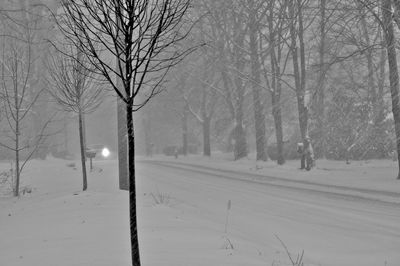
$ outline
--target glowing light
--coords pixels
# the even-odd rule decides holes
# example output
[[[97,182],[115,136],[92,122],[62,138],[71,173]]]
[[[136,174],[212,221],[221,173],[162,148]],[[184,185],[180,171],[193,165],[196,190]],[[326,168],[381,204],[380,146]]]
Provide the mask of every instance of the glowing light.
[[[106,158],[110,155],[110,152],[108,148],[103,148],[102,151],[102,156]]]

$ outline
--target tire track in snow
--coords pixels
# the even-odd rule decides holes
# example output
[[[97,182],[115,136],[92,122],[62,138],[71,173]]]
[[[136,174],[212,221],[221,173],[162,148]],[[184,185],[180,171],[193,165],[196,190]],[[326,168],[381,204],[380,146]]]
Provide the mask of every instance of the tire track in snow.
[[[254,183],[262,185],[294,190],[308,192],[318,194],[322,194],[326,196],[332,196],[344,199],[368,201],[369,203],[382,204],[398,207],[400,207],[400,193],[388,191],[383,191],[335,185],[324,184],[303,180],[296,180],[252,173],[224,169],[220,169],[199,165],[187,163],[155,160],[138,160],[139,163],[153,164],[176,169],[184,171],[210,175],[216,177],[250,183]]]

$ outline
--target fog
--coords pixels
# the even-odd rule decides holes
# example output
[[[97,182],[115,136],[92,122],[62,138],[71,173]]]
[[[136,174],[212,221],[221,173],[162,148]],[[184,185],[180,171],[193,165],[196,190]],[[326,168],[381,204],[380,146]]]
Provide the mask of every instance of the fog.
[[[350,265],[400,265],[400,116],[398,59],[400,34],[400,3],[393,0],[294,0],[203,0],[107,1],[9,0],[0,2],[0,265],[153,265],[246,265]]]

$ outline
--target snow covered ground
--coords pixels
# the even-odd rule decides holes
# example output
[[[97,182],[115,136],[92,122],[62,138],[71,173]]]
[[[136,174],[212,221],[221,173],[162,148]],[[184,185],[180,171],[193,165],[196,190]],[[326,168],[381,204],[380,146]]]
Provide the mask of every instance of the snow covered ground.
[[[279,167],[271,162],[257,164],[252,160],[231,161],[219,155],[209,159],[195,156],[175,159],[162,156],[149,159],[139,159],[137,171],[139,231],[142,265],[168,265],[172,266],[209,265],[222,266],[227,265],[291,265],[282,243],[278,239],[282,239],[294,258],[304,250],[304,265],[389,265],[400,265],[400,206],[399,202],[400,182],[395,180],[396,163],[389,161],[354,162],[349,165],[339,162],[322,161],[318,163],[318,167],[310,172],[297,170],[298,162],[291,162]],[[79,171],[67,166],[68,161],[49,159],[45,161],[32,161],[24,173],[22,186],[32,188],[32,193],[27,193],[18,199],[3,195],[0,199],[0,266],[27,265],[80,265],[129,265],[130,258],[129,247],[128,192],[118,190],[117,161],[95,161],[95,171],[89,173],[89,191],[81,192],[81,177]],[[1,164],[0,169],[8,168],[9,164]],[[226,207],[231,201],[231,209]]]
[[[81,193],[81,177],[79,171],[67,166],[68,161],[49,159],[45,161],[33,161],[23,174],[23,186],[32,186],[32,193],[23,195],[19,199],[0,197],[0,265],[50,265],[129,265],[129,237],[127,233],[129,229],[128,214],[128,194],[117,190],[117,179],[115,162],[101,162],[102,172],[97,171],[89,174],[89,191]]]
[[[334,185],[396,192],[400,192],[400,183],[395,180],[398,174],[397,161],[387,160],[352,161],[347,165],[344,161],[316,160],[316,167],[309,171],[299,171],[300,162],[295,160],[290,160],[281,166],[277,165],[275,161],[260,162],[256,162],[254,158],[254,154],[249,155],[249,157],[238,161],[233,161],[232,154],[216,153],[211,157],[195,156],[179,157],[179,160],[169,157],[162,156],[152,158],[157,161],[159,157],[163,161],[177,162],[212,167],[218,169],[225,169],[260,174],[266,176],[285,178],[292,180],[305,180],[313,182]]]

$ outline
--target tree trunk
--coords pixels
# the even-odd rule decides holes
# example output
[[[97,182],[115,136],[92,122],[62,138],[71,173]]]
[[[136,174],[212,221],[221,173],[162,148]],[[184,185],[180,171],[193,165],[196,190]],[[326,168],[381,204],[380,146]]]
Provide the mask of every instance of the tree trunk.
[[[289,9],[292,20],[290,27],[291,45],[291,49],[293,65],[296,93],[297,103],[298,107],[299,123],[302,141],[304,141],[307,131],[308,111],[305,102],[305,57],[304,53],[303,32],[302,21],[301,4],[298,5],[298,9],[295,13],[295,3],[294,1],[290,3]],[[299,22],[299,28],[297,33],[294,21],[298,16]],[[300,63],[299,60],[298,49],[297,44],[297,37],[299,38],[300,48]]]
[[[15,139],[15,172],[16,180],[15,187],[14,196],[18,197],[19,195],[20,177],[20,172],[19,159],[20,161],[19,154],[19,137],[20,133],[19,124],[19,112],[17,112],[16,117],[16,126],[15,130],[16,134]]]
[[[361,23],[364,37],[365,41],[365,44],[368,48],[365,54],[367,63],[368,73],[368,101],[372,107],[372,116],[370,120],[373,121],[373,128],[367,132],[369,140],[373,147],[379,149],[375,152],[379,152],[382,158],[385,156],[384,145],[382,145],[384,133],[381,124],[384,118],[381,111],[382,111],[383,103],[377,98],[380,97],[379,92],[376,92],[374,75],[375,71],[373,59],[374,59],[373,48],[372,50],[371,44],[370,35],[368,31],[368,27],[366,17],[363,6],[359,3],[360,9]],[[380,85],[378,80],[378,89],[380,90],[381,85]],[[380,68],[382,64],[382,59],[381,57]]]
[[[205,117],[203,123],[202,122],[203,132],[203,155],[206,156],[211,156],[211,152],[210,133],[210,126],[211,118],[209,117]]]
[[[232,97],[231,90],[231,85],[228,78],[226,70],[226,66],[222,64],[221,71],[221,76],[223,83],[225,92],[224,99],[229,111],[232,121],[233,124],[235,124],[236,118],[236,112],[234,104],[234,101]],[[229,133],[226,151],[230,152],[234,151],[234,147],[235,145],[232,140],[236,141],[235,138],[235,126]]]
[[[271,88],[270,93],[271,95],[272,113],[274,119],[275,133],[277,145],[277,163],[282,166],[285,162],[283,151],[283,134],[282,123],[281,104],[280,100],[281,96],[281,73],[279,61],[280,61],[280,44],[278,44],[278,58],[277,56],[275,46],[276,48],[275,36],[281,36],[281,28],[279,28],[279,32],[275,33],[274,24],[274,9],[275,1],[270,1],[269,6],[268,24],[269,32],[270,58],[272,76],[271,79]]]
[[[82,123],[82,128],[83,142],[83,146],[86,150],[87,146],[86,130],[86,122],[85,115],[83,112],[81,115]]]
[[[83,186],[83,191],[86,191],[87,189],[87,179],[86,164],[86,160],[84,136],[83,113],[82,115],[82,112],[80,110],[78,114],[79,126],[79,132],[80,146],[81,164],[82,168]]]
[[[263,113],[264,108],[260,96],[260,85],[261,81],[260,74],[261,69],[260,65],[258,48],[257,43],[257,38],[256,33],[258,32],[258,28],[256,22],[256,17],[258,10],[255,10],[254,1],[250,0],[249,5],[250,12],[249,13],[249,33],[250,37],[249,39],[251,67],[251,73],[252,81],[251,79],[253,99],[254,117],[255,125],[256,147],[256,160],[266,161],[267,159],[266,149],[265,128],[265,121]]]
[[[233,25],[234,29],[233,29],[235,37],[234,39],[235,43],[232,50],[234,55],[233,62],[237,72],[234,78],[235,87],[235,91],[233,97],[235,100],[235,141],[234,154],[235,160],[237,160],[247,156],[248,152],[247,149],[247,145],[246,134],[244,128],[244,113],[243,109],[244,99],[245,90],[243,82],[247,77],[243,74],[245,69],[246,61],[245,55],[243,49],[245,42],[246,30],[243,26],[245,22],[242,14],[235,14],[235,12],[232,12],[232,16],[238,16]]]
[[[297,9],[299,26],[298,33],[300,53],[300,67],[301,71],[300,80],[301,81],[300,86],[298,103],[299,103],[300,110],[299,114],[300,128],[302,132],[303,140],[307,134],[308,136],[308,112],[307,103],[305,102],[306,82],[305,50],[304,39],[304,29],[303,25],[302,6],[303,5],[302,0],[297,0],[298,6],[298,11]]]
[[[185,104],[183,109],[182,120],[182,143],[183,155],[186,156],[188,152],[188,118],[189,108],[187,104]]]
[[[126,124],[128,136],[128,156],[129,192],[129,199],[130,221],[131,244],[132,260],[132,266],[140,266],[140,259],[138,238],[137,227],[136,197],[135,167],[135,151],[134,134],[133,111],[133,100],[130,100],[126,105],[126,118],[127,124]]]
[[[241,78],[236,76],[235,80],[236,88],[236,100],[235,121],[234,138],[235,142],[234,149],[234,159],[237,160],[243,158],[247,156],[247,146],[246,135],[245,131],[243,127],[244,123],[243,105],[244,97],[244,90]]]
[[[392,109],[394,120],[396,137],[397,155],[399,171],[397,179],[400,179],[400,122],[399,89],[399,76],[397,62],[397,57],[395,45],[394,31],[393,24],[391,8],[391,0],[382,0],[382,9],[383,23],[385,35],[386,46],[388,58],[389,72],[389,77],[391,94],[392,104]]]
[[[127,142],[127,127],[126,116],[127,118],[125,103],[118,96],[117,101],[117,123],[118,145],[118,158],[119,180],[119,188],[122,190],[129,190],[128,181],[128,175]]]
[[[378,90],[377,98],[378,114],[374,123],[376,127],[380,127],[382,122],[385,118],[384,108],[385,108],[384,96],[385,94],[385,75],[386,71],[385,66],[387,58],[385,49],[381,49],[380,61],[379,66]],[[384,44],[384,38],[382,35],[382,41]]]
[[[381,137],[385,135],[385,128],[383,125],[385,118],[385,102],[384,98],[385,94],[385,85],[386,71],[385,67],[386,61],[386,53],[385,49],[381,49],[380,59],[379,66],[379,75],[377,79],[377,84],[378,86],[376,108],[377,107],[374,125],[375,136],[379,136],[383,140],[379,144],[378,148],[381,154],[381,157],[384,158],[387,154],[387,150],[385,141]],[[384,44],[384,38],[381,34],[382,42]]]
[[[325,51],[326,31],[325,33],[326,18],[325,14],[326,8],[326,0],[320,0],[320,13],[321,17],[320,28],[320,33],[319,58],[319,72],[317,92],[316,94],[317,98],[316,118],[317,122],[317,138],[316,153],[318,156],[325,157],[325,103],[325,79],[327,70],[327,66],[325,64]]]
[[[253,86],[253,102],[255,121],[255,126],[256,148],[256,160],[265,161],[267,161],[266,149],[265,128],[265,120],[263,114],[263,109],[262,105],[260,101],[260,95],[259,88],[256,89],[255,90]],[[259,86],[257,85],[252,85],[255,86]]]
[[[242,108],[241,108],[237,110],[236,115],[234,133],[234,138],[235,142],[234,149],[234,160],[238,160],[247,156],[247,145],[245,131],[243,127],[243,112]]]
[[[277,162],[279,165],[283,165],[285,163],[285,159],[283,153],[283,137],[282,120],[280,103],[280,99],[276,99],[278,98],[274,96],[272,98],[272,103],[273,107],[272,108],[272,112],[274,120],[275,128],[275,132],[277,144]]]
[[[277,161],[278,165],[283,165],[285,162],[283,151],[283,135],[282,120],[281,105],[280,101],[281,93],[280,68],[276,60],[275,54],[272,50],[271,55],[271,62],[272,76],[273,74],[271,85],[272,85],[271,98],[272,109],[272,113],[274,120],[275,129],[275,133],[277,145]]]

